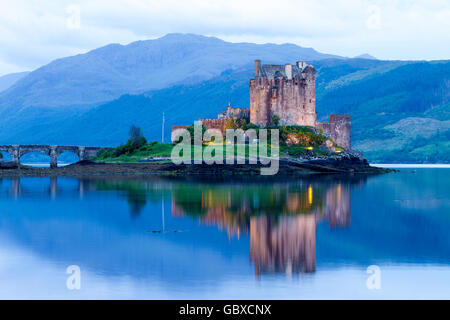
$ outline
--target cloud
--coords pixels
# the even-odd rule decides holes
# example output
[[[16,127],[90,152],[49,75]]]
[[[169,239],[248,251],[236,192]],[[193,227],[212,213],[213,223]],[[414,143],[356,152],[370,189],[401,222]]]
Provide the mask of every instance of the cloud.
[[[368,17],[366,21],[366,27],[370,29],[377,30],[381,29],[381,8],[375,5],[370,5],[368,8]]]
[[[70,5],[66,7],[66,12],[68,15],[66,19],[66,27],[71,30],[73,30],[80,29],[81,25],[81,9],[79,5]]]
[[[216,36],[229,41],[265,42],[282,43],[288,42],[316,49],[323,52],[352,56],[365,52],[387,59],[447,59],[450,46],[450,5],[447,0],[419,0],[415,1],[399,0],[342,0],[279,0],[275,1],[253,0],[109,0],[32,1],[24,0],[2,1],[2,13],[0,20],[0,75],[8,72],[34,69],[56,58],[81,53],[111,43],[127,43],[137,40],[155,38],[171,32],[193,33]]]

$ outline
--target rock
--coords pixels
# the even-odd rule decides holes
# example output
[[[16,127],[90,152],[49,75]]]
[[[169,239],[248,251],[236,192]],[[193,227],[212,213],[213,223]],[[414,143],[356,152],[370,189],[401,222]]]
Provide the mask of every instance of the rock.
[[[331,149],[334,145],[333,142],[329,139],[325,141],[326,148],[327,147]]]
[[[160,161],[164,161],[171,160],[171,157],[159,157],[149,156],[151,157],[144,158],[138,161],[141,162],[147,162]]]
[[[320,145],[319,150],[330,153],[333,152],[329,147],[325,146],[321,146]]]
[[[305,135],[301,134],[289,133],[287,136],[286,140],[286,144],[290,146],[293,145],[309,145],[310,141],[309,137]]]

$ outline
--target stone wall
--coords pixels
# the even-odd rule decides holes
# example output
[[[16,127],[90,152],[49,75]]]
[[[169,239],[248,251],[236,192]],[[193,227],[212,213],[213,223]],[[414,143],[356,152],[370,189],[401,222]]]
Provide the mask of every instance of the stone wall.
[[[207,129],[217,129],[221,131],[222,135],[225,135],[225,125],[227,120],[226,118],[223,118],[219,119],[199,119],[199,120],[206,128]]]
[[[175,139],[178,135],[179,134],[178,131],[183,130],[189,127],[190,126],[184,125],[178,125],[176,126],[172,126],[171,135],[171,142],[174,143]]]
[[[317,122],[316,125],[317,128],[322,128],[325,135],[329,136],[335,143],[347,150],[351,149],[351,116],[347,114],[337,114],[329,116],[329,122]]]
[[[226,131],[225,127],[227,119],[230,119],[228,118],[220,118],[218,119],[199,119],[198,121],[202,123],[202,125],[206,127],[206,129],[219,129],[224,137],[226,135]],[[180,130],[188,128],[190,126],[184,125],[179,125],[177,126],[172,126],[171,142],[174,143],[174,138],[178,135],[177,131]],[[249,110],[247,109],[241,109],[244,110]]]

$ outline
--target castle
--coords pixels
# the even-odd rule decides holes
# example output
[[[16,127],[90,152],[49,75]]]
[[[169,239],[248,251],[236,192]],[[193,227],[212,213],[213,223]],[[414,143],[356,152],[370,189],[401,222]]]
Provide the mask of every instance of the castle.
[[[350,133],[351,127],[350,115],[330,115],[329,120],[324,122],[317,121],[315,93],[316,69],[305,62],[298,62],[294,65],[289,64],[281,65],[263,65],[260,60],[255,60],[255,66],[254,79],[249,79],[250,99],[250,108],[231,108],[230,103],[228,109],[219,113],[217,119],[199,119],[207,129],[218,129],[225,133],[226,120],[230,118],[243,120],[264,127],[272,124],[272,119],[277,115],[280,125],[308,126],[320,130],[337,144],[345,149],[351,149],[351,137]],[[188,126],[172,126],[172,138],[178,129]]]

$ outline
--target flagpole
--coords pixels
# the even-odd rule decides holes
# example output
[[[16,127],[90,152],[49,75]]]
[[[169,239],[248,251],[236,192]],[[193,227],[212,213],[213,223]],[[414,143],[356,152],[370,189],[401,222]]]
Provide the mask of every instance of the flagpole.
[[[162,143],[164,143],[164,134],[165,118],[164,113],[163,111],[162,126]]]

